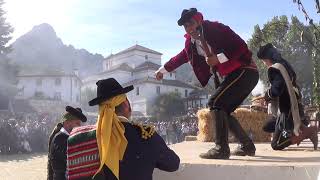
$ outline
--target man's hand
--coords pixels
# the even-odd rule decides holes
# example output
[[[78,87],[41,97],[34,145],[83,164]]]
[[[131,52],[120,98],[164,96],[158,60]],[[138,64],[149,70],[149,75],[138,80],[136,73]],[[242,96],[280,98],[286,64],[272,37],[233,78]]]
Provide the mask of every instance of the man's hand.
[[[209,66],[217,66],[215,65],[219,64],[218,58],[215,56],[210,56],[206,58],[206,61]]]
[[[156,71],[155,74],[157,80],[162,80],[163,78],[163,73],[159,72],[161,71]]]

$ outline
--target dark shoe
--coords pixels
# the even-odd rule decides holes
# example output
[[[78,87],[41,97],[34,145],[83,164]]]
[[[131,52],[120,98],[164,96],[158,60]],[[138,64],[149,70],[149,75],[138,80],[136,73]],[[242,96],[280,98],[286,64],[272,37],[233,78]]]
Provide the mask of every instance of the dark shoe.
[[[228,120],[230,130],[239,141],[240,142],[240,146],[234,151],[233,150],[232,155],[241,156],[246,156],[246,155],[250,156],[254,156],[255,154],[256,149],[253,142],[252,141],[243,129],[240,124],[236,118],[230,115],[228,119],[229,121]]]
[[[253,143],[250,145],[245,146],[241,144],[239,144],[239,145],[231,154],[235,156],[255,156],[255,153],[256,149]]]
[[[200,158],[205,159],[229,159],[230,155],[230,151],[229,147],[226,147],[222,148],[218,145],[215,146],[215,147],[211,149],[206,153],[204,153],[200,154]]]
[[[215,140],[215,147],[211,149],[206,153],[204,153],[200,154],[200,157],[204,159],[229,159],[230,155],[230,149],[228,143],[228,116],[224,111],[218,110],[211,110],[211,114],[213,119],[216,123],[215,131],[216,135]]]

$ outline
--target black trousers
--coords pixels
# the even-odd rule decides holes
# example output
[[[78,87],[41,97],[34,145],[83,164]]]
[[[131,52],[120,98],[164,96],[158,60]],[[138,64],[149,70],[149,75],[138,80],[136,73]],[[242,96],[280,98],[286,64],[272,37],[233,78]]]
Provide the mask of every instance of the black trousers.
[[[215,93],[210,97],[208,104],[211,110],[215,109],[219,109],[224,111],[228,114],[232,113],[245,99],[252,91],[258,82],[259,78],[259,74],[257,70],[252,69],[248,68],[239,68],[228,75],[217,89]]]

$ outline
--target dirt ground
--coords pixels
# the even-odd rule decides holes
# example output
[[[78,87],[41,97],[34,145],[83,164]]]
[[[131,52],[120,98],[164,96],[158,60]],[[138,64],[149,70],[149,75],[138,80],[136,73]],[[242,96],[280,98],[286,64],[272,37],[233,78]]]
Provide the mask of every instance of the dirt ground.
[[[27,154],[25,155],[16,155],[4,156],[0,156],[0,179],[3,180],[45,180],[47,171],[46,172],[47,155],[45,154]]]

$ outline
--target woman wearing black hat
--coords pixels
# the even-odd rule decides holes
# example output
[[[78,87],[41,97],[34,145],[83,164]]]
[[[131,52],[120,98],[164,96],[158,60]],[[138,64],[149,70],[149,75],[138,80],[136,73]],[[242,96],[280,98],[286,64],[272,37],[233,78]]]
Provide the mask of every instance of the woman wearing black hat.
[[[49,147],[47,172],[47,180],[62,180],[66,179],[67,145],[67,140],[72,129],[81,125],[81,122],[86,122],[87,120],[86,116],[82,112],[81,108],[74,108],[70,106],[66,106],[66,112],[63,116],[63,123],[58,123],[49,138]]]
[[[270,130],[274,131],[273,138],[271,145],[274,150],[281,150],[287,147],[292,144],[298,144],[305,139],[310,138],[310,139],[314,145],[314,149],[317,149],[318,140],[317,131],[317,127],[307,127],[307,122],[301,120],[303,117],[303,107],[301,103],[301,95],[298,87],[296,81],[296,73],[288,62],[284,59],[278,51],[272,44],[268,43],[260,48],[257,54],[258,58],[263,60],[264,64],[268,67],[268,78],[271,86],[266,92],[264,97],[267,102],[276,99],[279,101],[279,105],[280,115],[278,116],[276,121],[269,120],[264,126],[264,130],[270,131]]]
[[[176,56],[172,58],[162,67],[156,73],[156,78],[159,80],[163,78],[163,73],[170,72],[177,68],[182,64],[190,62],[193,68],[195,74],[202,86],[206,86],[211,76],[214,75],[215,79],[216,90],[209,100],[208,104],[212,115],[216,122],[216,140],[215,142],[216,146],[207,152],[200,155],[201,158],[210,159],[228,159],[230,155],[230,150],[228,142],[228,131],[230,130],[240,142],[241,146],[231,154],[242,156],[248,155],[252,156],[255,155],[255,147],[253,143],[239,123],[237,119],[230,114],[244,101],[244,100],[251,92],[258,82],[259,76],[256,66],[252,59],[252,53],[248,48],[244,40],[227,26],[221,23],[204,20],[202,15],[196,8],[184,9],[178,22],[178,26],[184,26],[186,33],[185,48]],[[217,73],[225,79],[220,85]]]

